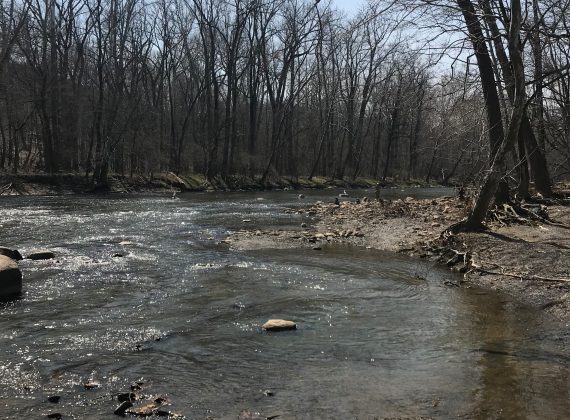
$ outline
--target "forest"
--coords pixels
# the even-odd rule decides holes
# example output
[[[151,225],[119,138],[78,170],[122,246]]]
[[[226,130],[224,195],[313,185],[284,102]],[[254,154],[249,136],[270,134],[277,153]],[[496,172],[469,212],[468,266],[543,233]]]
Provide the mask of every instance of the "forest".
[[[328,2],[292,0],[3,0],[0,11],[0,171],[15,173],[81,173],[97,184],[105,184],[109,173],[128,175],[169,171],[179,174],[201,173],[209,178],[238,175],[259,176],[262,180],[277,176],[323,176],[335,178],[418,179],[480,184],[491,172],[511,183],[523,198],[528,194],[530,180],[542,195],[552,195],[551,183],[570,174],[570,30],[570,1],[437,0],[371,1],[349,17]]]
[[[570,413],[570,74],[570,0],[363,0],[360,6],[343,10],[341,0],[0,0],[0,418],[103,419],[117,418],[220,419],[562,419]]]

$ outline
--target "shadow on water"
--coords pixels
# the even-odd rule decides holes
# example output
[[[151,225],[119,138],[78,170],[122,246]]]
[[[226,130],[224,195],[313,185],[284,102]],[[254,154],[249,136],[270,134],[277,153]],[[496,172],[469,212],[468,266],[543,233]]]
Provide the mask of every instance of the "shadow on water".
[[[140,379],[149,384],[148,393],[168,393],[173,405],[168,408],[192,418],[234,418],[244,408],[283,418],[317,419],[431,416],[435,418],[568,418],[569,372],[568,332],[544,319],[539,311],[513,303],[509,298],[487,290],[446,288],[443,282],[458,279],[451,273],[420,261],[393,254],[345,246],[325,247],[319,252],[295,249],[235,252],[218,243],[230,230],[244,227],[243,219],[275,228],[300,225],[300,215],[284,213],[285,208],[301,205],[295,192],[180,195],[180,201],[161,196],[100,198],[86,197],[17,198],[3,202],[2,241],[26,251],[39,246],[56,250],[57,260],[20,263],[26,291],[20,300],[0,305],[0,418],[39,418],[52,411],[83,419],[112,418],[117,401],[110,398]],[[259,326],[269,318],[288,318],[299,323],[296,331],[266,334]],[[101,382],[99,389],[87,390],[81,385],[90,378]],[[331,192],[308,195],[307,200],[327,199]],[[56,406],[46,401],[51,394],[63,397]]]

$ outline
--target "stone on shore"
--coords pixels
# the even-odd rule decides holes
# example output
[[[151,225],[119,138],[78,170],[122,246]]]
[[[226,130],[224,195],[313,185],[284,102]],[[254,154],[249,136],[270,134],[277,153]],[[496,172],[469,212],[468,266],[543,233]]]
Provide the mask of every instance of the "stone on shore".
[[[0,246],[0,255],[3,255],[8,257],[16,261],[22,260],[23,258],[19,251],[17,250],[13,250],[9,248]]]
[[[22,274],[18,267],[18,264],[12,259],[4,255],[0,255],[0,297],[8,297],[20,294],[22,290]]]
[[[35,250],[37,251],[33,251],[29,254],[28,254],[27,258],[33,260],[44,260],[56,258],[54,252],[47,250]]]
[[[276,331],[291,330],[296,329],[296,323],[292,321],[280,319],[270,319],[264,324],[263,324],[262,328],[267,331]]]

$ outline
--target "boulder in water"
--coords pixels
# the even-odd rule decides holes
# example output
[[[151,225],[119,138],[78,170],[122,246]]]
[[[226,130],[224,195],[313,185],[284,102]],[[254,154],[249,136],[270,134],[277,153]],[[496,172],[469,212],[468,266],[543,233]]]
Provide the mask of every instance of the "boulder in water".
[[[37,251],[33,251],[29,254],[28,254],[27,258],[33,260],[44,260],[56,258],[54,252],[47,250],[35,250]]]
[[[3,255],[8,257],[16,261],[22,260],[23,258],[19,251],[17,250],[13,250],[9,248],[0,246],[0,255]]]
[[[292,330],[296,329],[296,323],[292,321],[280,319],[270,319],[264,324],[263,324],[262,328],[267,331],[275,331]]]
[[[0,255],[0,297],[8,297],[20,294],[22,290],[22,274],[18,267],[18,264],[12,259],[4,255]]]

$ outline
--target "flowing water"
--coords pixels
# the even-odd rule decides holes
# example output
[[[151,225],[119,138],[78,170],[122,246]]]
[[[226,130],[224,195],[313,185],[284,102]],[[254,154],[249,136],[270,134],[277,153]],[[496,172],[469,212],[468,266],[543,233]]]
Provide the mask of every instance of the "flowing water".
[[[453,274],[423,262],[388,253],[344,246],[324,247],[322,251],[292,250],[234,251],[221,241],[229,231],[246,227],[297,228],[304,219],[283,209],[319,199],[331,200],[332,191],[308,192],[306,200],[299,200],[296,192],[183,194],[174,200],[167,196],[91,197],[78,196],[1,198],[1,244],[16,247],[24,254],[37,247],[55,250],[57,260],[20,262],[26,291],[20,300],[0,304],[0,418],[34,419],[55,412],[77,419],[113,419],[117,393],[128,391],[133,381],[145,382],[144,394],[168,394],[172,410],[191,418],[235,418],[244,407],[280,419],[361,419],[389,417],[570,419],[570,355],[568,330],[551,324],[538,310],[518,305],[506,297],[489,291],[443,287],[444,280],[457,281]],[[264,333],[259,326],[269,318],[293,319],[299,324],[296,332]],[[435,189],[398,192],[393,194],[433,196],[447,192]],[[91,378],[100,382],[100,388],[87,391],[82,385]],[[62,396],[58,405],[46,401],[50,395]]]

